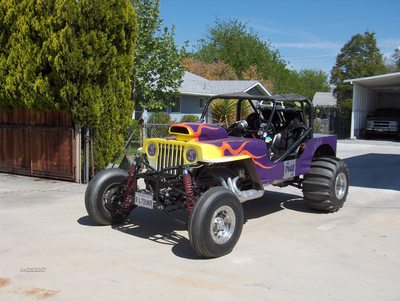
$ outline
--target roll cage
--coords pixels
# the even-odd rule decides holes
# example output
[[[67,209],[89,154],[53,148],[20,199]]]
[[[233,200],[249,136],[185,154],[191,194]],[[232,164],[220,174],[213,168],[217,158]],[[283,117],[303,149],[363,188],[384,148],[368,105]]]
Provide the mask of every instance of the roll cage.
[[[306,109],[305,106],[308,106],[309,109],[307,113],[308,117],[308,121],[310,126],[313,124],[314,115],[312,102],[307,98],[299,94],[281,94],[266,96],[268,95],[251,95],[247,93],[243,92],[238,92],[236,93],[222,94],[210,97],[205,106],[200,118],[200,122],[205,122],[208,113],[210,108],[210,104],[215,100],[220,99],[237,100],[237,108],[238,108],[236,117],[237,121],[240,119],[240,106],[244,100],[248,100],[251,106],[255,112],[260,112],[262,117],[266,122],[271,123],[277,110],[284,110],[286,107],[279,106],[278,102],[283,104],[288,103],[299,102],[303,111]],[[269,120],[265,120],[262,111],[266,110],[270,109],[271,113],[268,119]],[[262,102],[269,102],[273,105],[266,105]],[[259,103],[257,105],[252,101],[256,101]]]
[[[275,153],[271,158],[274,162],[283,161],[304,142],[313,137],[313,129],[314,111],[312,103],[308,98],[298,94],[283,94],[267,96],[263,95],[252,95],[241,92],[213,96],[207,101],[199,122],[206,122],[210,111],[212,102],[219,99],[237,100],[236,123],[229,126],[227,130],[229,135],[238,136],[237,132],[235,132],[235,124],[239,124],[242,131],[240,135],[243,137],[265,139],[267,135],[271,140],[271,150]],[[249,124],[243,125],[243,120],[240,120],[241,109],[242,103],[247,100],[254,112],[245,119],[251,123],[251,117],[257,117],[258,121],[255,126]],[[286,139],[290,138],[290,144]],[[249,128],[244,129],[245,125]]]

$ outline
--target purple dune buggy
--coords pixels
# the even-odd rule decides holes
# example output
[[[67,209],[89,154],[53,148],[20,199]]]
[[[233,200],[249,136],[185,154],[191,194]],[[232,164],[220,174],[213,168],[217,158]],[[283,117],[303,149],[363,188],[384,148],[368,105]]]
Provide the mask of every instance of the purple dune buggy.
[[[335,212],[341,208],[347,197],[349,180],[348,171],[344,162],[336,157],[336,135],[313,135],[313,105],[307,98],[296,94],[265,96],[257,96],[244,93],[234,93],[211,97],[207,103],[199,123],[184,123],[171,125],[169,130],[170,136],[165,138],[148,138],[144,142],[141,154],[136,157],[133,163],[123,162],[119,168],[106,169],[95,176],[87,187],[85,202],[88,213],[97,224],[106,225],[122,222],[136,206],[161,210],[169,214],[175,210],[184,210],[189,218],[187,224],[191,245],[199,256],[208,258],[219,257],[231,252],[240,237],[244,220],[244,215],[241,203],[262,197],[266,188],[270,185],[283,187],[289,185],[302,189],[305,201],[311,208],[326,212]],[[217,115],[219,109],[228,106],[233,107],[236,113],[228,112],[221,119],[221,114]],[[219,125],[212,124],[218,118]],[[142,188],[138,183],[145,183]]]

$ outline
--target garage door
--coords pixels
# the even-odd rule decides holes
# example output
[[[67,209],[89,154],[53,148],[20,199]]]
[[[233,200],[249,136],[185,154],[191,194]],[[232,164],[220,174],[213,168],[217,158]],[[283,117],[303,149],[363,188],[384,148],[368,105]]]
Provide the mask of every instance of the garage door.
[[[13,110],[15,111],[0,112],[0,171],[4,172],[43,177],[75,181],[75,132],[73,124],[71,120],[67,114],[58,112],[33,112],[25,110]]]

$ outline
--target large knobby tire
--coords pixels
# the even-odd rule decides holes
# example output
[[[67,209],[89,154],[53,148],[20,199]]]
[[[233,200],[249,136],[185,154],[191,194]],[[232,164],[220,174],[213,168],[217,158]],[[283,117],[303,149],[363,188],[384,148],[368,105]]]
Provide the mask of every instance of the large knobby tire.
[[[125,194],[125,188],[128,176],[127,172],[118,168],[112,168],[101,171],[93,178],[86,189],[85,198],[85,204],[87,212],[94,222],[99,225],[108,225],[122,222],[128,215],[128,213],[121,214],[118,211],[122,206]]]
[[[222,256],[230,253],[236,244],[241,234],[244,218],[243,208],[237,196],[232,192],[222,187],[218,186],[210,189],[203,194],[196,203],[189,218],[188,232],[191,244],[196,253],[201,257],[208,258],[213,258]]]
[[[305,200],[311,208],[322,211],[329,212],[336,212],[342,207],[347,197],[349,185],[349,175],[347,167],[343,161],[335,157],[319,157],[312,162],[310,171],[304,176],[303,187],[303,194]]]

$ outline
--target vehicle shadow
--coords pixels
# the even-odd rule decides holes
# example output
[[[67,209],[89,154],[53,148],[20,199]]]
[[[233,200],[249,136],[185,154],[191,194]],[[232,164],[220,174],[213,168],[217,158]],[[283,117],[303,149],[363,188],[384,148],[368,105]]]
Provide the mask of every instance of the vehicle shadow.
[[[347,158],[344,160],[349,170],[350,176],[350,186],[395,190],[400,191],[400,154],[388,154],[371,153]]]
[[[138,238],[146,239],[159,244],[168,245],[172,246],[172,252],[177,256],[188,259],[203,259],[196,255],[196,254],[192,248],[186,232],[187,228],[186,224],[178,223],[167,216],[164,212],[156,210],[152,211],[144,208],[137,208],[131,212],[131,213],[127,220],[122,223],[110,226],[115,230]],[[83,226],[95,226],[89,216],[83,216],[76,221]],[[185,212],[177,212],[172,215],[185,223],[187,222],[187,218]],[[178,232],[186,231],[182,234]]]
[[[320,214],[320,212],[309,208],[305,202],[303,198],[298,195],[279,192],[271,191],[266,191],[262,197],[258,199],[252,200],[244,203],[243,206],[245,218],[245,222],[250,219],[259,218],[271,214],[275,213],[281,210],[286,209],[300,212],[309,213]]]
[[[193,260],[202,260],[197,255],[192,248],[186,231],[187,225],[174,221],[161,211],[153,211],[143,208],[136,208],[130,215],[128,219],[122,223],[112,226],[113,229],[132,236],[149,240],[160,244],[172,246],[171,250],[176,256]],[[297,195],[270,191],[266,191],[261,198],[249,201],[243,204],[245,223],[249,220],[264,217],[278,212],[285,209],[308,213],[316,213],[316,211],[310,210],[306,205],[303,199]],[[76,221],[83,226],[95,226],[94,222],[87,216],[83,216]],[[187,223],[186,212],[178,212],[173,215],[180,220]],[[178,233],[184,231],[184,233]]]

